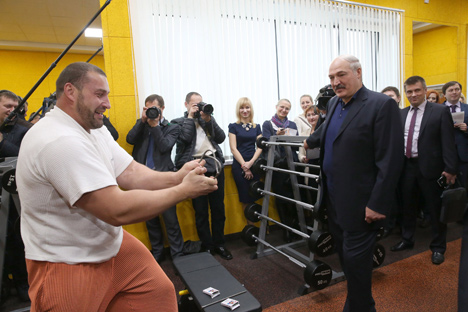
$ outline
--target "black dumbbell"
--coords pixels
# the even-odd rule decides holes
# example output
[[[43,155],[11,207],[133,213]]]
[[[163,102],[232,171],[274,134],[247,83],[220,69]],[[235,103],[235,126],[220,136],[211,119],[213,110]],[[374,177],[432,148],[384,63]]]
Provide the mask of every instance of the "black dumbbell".
[[[331,281],[333,273],[331,267],[327,264],[323,262],[318,260],[314,260],[306,264],[305,264],[275,247],[263,240],[258,237],[259,229],[252,225],[248,225],[243,229],[241,237],[247,244],[251,246],[256,244],[261,243],[266,246],[287,257],[291,261],[304,269],[304,279],[307,284],[312,288],[318,290],[323,289],[329,285]]]
[[[11,194],[18,194],[17,190],[16,181],[16,169],[10,169],[5,172],[2,177],[2,181],[1,181],[3,189],[4,189]]]
[[[386,252],[384,246],[378,243],[375,244],[373,255],[373,267],[376,268],[382,265],[386,255]]]
[[[257,148],[259,148],[263,150],[267,150],[269,147],[270,146],[265,143],[268,142],[268,139],[262,136],[261,135],[258,139],[257,137],[256,144]]]

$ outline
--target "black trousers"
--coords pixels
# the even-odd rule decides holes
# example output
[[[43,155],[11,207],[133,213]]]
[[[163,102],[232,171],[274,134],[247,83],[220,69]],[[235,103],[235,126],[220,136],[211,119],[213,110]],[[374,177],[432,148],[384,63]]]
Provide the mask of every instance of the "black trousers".
[[[377,230],[351,231],[345,231],[335,221],[337,218],[332,199],[327,198],[328,218],[329,229],[335,240],[335,247],[338,254],[342,268],[347,280],[347,296],[343,312],[376,312],[375,303],[372,294],[373,253],[376,241],[377,234]]]
[[[458,312],[466,311],[466,307],[468,307],[468,210],[464,217],[463,233],[462,240],[461,253],[459,269],[459,275],[458,296]]]
[[[15,284],[27,284],[28,280],[28,275],[26,267],[24,247],[20,231],[20,218],[13,202],[13,199],[9,194],[10,198],[10,202],[8,218],[6,243],[5,247],[3,275],[4,279],[8,278],[8,274],[12,274]]]
[[[223,169],[220,174],[217,178],[218,184],[218,189],[212,193],[192,199],[192,203],[195,213],[196,226],[198,235],[202,243],[205,248],[223,247],[225,242],[224,237],[225,214],[224,197],[224,182],[225,178]],[[210,230],[210,226],[209,211],[211,214],[211,232]]]
[[[402,224],[402,240],[408,243],[414,243],[414,236],[416,229],[419,197],[422,196],[426,207],[430,215],[432,232],[432,240],[429,248],[434,252],[446,253],[446,241],[447,225],[440,222],[441,202],[441,195],[443,190],[438,184],[436,179],[427,179],[422,176],[417,159],[406,159],[405,162],[401,180],[402,208],[403,217]]]
[[[162,216],[166,230],[168,240],[170,247],[171,255],[173,259],[184,254],[182,252],[184,242],[179,224],[177,215],[176,206],[174,206],[164,211]],[[160,219],[160,215],[150,220],[146,221],[146,224],[148,232],[153,254],[156,258],[161,257],[164,251],[164,247],[162,227]]]
[[[281,223],[294,228],[298,228],[298,222],[297,209],[295,204],[289,201],[281,199],[282,198],[275,197],[275,203]],[[273,172],[272,183],[271,187],[273,192],[279,195],[289,198],[294,199],[294,197],[290,178],[290,174],[281,172]]]

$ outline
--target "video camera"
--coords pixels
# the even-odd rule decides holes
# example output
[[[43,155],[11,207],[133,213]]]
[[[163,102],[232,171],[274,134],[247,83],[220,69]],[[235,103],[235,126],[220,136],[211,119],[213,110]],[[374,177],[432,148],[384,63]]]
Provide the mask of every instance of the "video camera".
[[[44,117],[46,113],[53,109],[56,104],[57,100],[56,98],[56,94],[54,91],[49,97],[45,97],[43,101],[42,107],[37,111],[30,115],[30,117],[28,121],[33,121],[35,117],[39,115],[40,118]]]
[[[319,93],[315,99],[317,108],[320,110],[327,110],[327,105],[328,101],[336,95],[330,83],[319,90]]]
[[[151,107],[146,110],[146,114],[147,118],[152,119],[152,120],[156,119],[161,115],[161,111],[158,107],[154,106],[152,107]]]
[[[211,104],[203,103],[205,102],[201,102],[197,104],[198,108],[198,112],[194,113],[194,117],[196,118],[200,118],[200,112],[202,112],[207,115],[211,115],[213,113],[214,109],[212,105]]]

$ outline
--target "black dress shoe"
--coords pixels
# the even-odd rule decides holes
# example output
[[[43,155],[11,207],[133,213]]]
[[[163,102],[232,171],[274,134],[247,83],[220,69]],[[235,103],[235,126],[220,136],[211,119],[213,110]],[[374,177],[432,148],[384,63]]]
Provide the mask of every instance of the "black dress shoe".
[[[433,252],[432,257],[432,263],[438,265],[444,262],[445,259],[444,254],[443,254],[439,252]]]
[[[161,255],[155,257],[157,262],[159,263],[157,264],[161,264],[166,258],[165,254],[161,254]]]
[[[216,247],[213,249],[214,253],[215,253],[219,255],[224,259],[229,260],[233,259],[233,257],[231,253],[225,248],[223,247]]]
[[[407,249],[412,249],[414,245],[413,243],[408,243],[404,241],[401,241],[395,245],[391,247],[391,251],[401,251]]]

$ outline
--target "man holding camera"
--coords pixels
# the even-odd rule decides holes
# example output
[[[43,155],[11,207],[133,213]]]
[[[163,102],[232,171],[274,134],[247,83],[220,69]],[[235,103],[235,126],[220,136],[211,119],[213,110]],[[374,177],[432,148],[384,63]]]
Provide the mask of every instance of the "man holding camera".
[[[171,151],[176,142],[179,135],[179,127],[168,122],[163,116],[163,112],[165,107],[164,100],[160,95],[152,94],[146,98],[141,119],[137,120],[136,124],[129,132],[126,139],[129,144],[134,145],[132,156],[138,162],[145,165],[151,169],[159,171],[174,171],[175,167],[171,159]],[[172,259],[181,256],[184,243],[177,216],[175,205],[167,210],[162,214],[170,247]],[[162,229],[158,216],[146,222],[147,227],[152,249],[152,254],[159,264],[165,259]]]
[[[224,164],[224,158],[221,150],[218,144],[222,143],[225,139],[225,133],[219,126],[211,115],[213,109],[211,105],[202,102],[202,96],[196,92],[191,92],[186,95],[185,103],[186,111],[183,117],[177,118],[171,122],[180,126],[180,134],[177,142],[177,146],[175,162],[176,167],[179,168],[189,161],[202,158],[206,160],[207,175],[216,177],[218,182],[218,189],[212,193],[192,199],[192,203],[195,211],[196,224],[198,235],[202,243],[202,249],[208,252],[219,254],[223,259],[232,260],[232,255],[224,246],[225,242],[224,237],[225,213],[224,198],[224,172],[222,166],[216,166],[216,159],[220,164]],[[211,232],[210,229],[210,221],[208,210],[211,209]],[[205,158],[204,156],[210,154],[215,160],[209,157]]]
[[[25,259],[24,246],[19,229],[19,217],[17,209],[12,198],[10,196],[8,212],[7,234],[5,248],[3,279],[7,282],[9,273],[12,275],[14,284],[19,298],[23,301],[29,301],[28,292],[29,287]],[[0,157],[14,157],[18,156],[20,146],[24,136],[31,127],[33,125],[23,119],[18,115],[10,121],[0,133]],[[0,124],[3,124],[12,111],[19,105],[19,97],[14,93],[8,90],[0,90]]]

